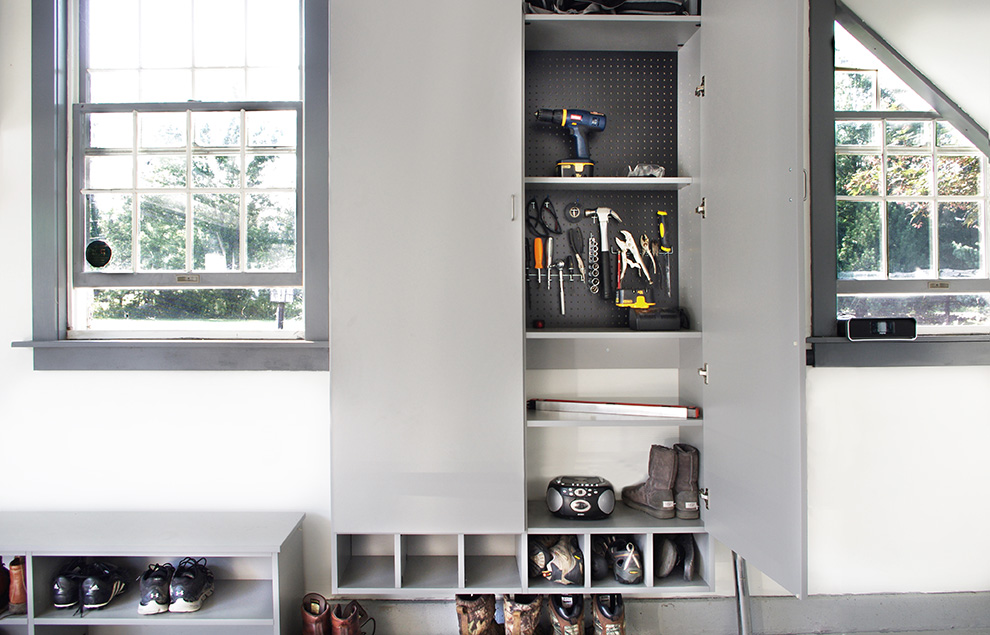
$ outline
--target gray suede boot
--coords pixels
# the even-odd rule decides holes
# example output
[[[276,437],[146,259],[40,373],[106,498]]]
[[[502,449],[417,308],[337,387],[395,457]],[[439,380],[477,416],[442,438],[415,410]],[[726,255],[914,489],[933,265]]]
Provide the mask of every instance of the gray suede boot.
[[[675,504],[673,488],[677,469],[677,453],[673,449],[660,445],[652,445],[650,452],[648,477],[646,481],[636,485],[627,486],[622,489],[622,501],[628,506],[645,512],[657,518],[664,519],[675,518]]]
[[[688,444],[678,443],[673,446],[677,457],[676,479],[674,485],[676,508],[676,517],[680,519],[698,519],[700,515],[698,482],[699,474],[699,451],[694,447]]]

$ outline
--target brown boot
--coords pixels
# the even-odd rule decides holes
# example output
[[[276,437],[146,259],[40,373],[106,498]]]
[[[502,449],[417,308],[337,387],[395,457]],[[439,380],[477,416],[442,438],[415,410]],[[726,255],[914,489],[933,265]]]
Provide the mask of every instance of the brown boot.
[[[459,629],[459,635],[497,635],[505,631],[494,621],[495,611],[495,597],[493,593],[483,595],[457,595],[455,598]]]
[[[360,628],[369,621],[371,621],[367,613],[357,601],[352,601],[342,608],[341,605],[335,605],[330,613],[331,631],[332,635],[364,635]]]
[[[621,595],[617,594],[594,595],[594,609],[593,622],[595,635],[625,635],[624,603]]]
[[[24,557],[15,557],[10,564],[9,573],[10,577],[9,594],[9,610],[11,614],[26,614],[27,610],[27,601]]]
[[[311,593],[304,596],[301,609],[303,624],[302,635],[331,635],[331,630],[329,622],[330,606],[326,599],[321,595],[317,593]]]
[[[677,453],[673,449],[660,445],[652,445],[650,452],[648,476],[647,480],[637,485],[627,486],[622,489],[622,501],[628,506],[645,512],[657,518],[664,519],[675,518],[675,504],[673,488],[677,469]]]
[[[539,622],[542,605],[542,596],[536,595],[525,595],[519,594],[512,597],[504,596],[503,603],[505,622],[505,635],[534,635]]]
[[[585,631],[584,626],[585,614],[584,609],[583,596],[579,594],[575,595],[554,595],[549,596],[549,611],[554,635],[584,635]]]
[[[674,490],[676,506],[676,517],[680,519],[698,519],[700,515],[698,482],[699,474],[699,451],[693,446],[679,442],[673,446],[677,459],[677,469]]]

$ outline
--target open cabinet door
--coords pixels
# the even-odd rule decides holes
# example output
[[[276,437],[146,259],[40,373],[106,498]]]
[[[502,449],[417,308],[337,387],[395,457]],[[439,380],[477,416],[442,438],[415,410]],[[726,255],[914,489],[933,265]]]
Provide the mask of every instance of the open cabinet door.
[[[709,383],[704,389],[705,417],[703,467],[710,505],[705,524],[709,533],[789,591],[804,596],[807,588],[805,432],[804,394],[805,380],[805,264],[803,143],[804,137],[805,2],[794,0],[704,0],[701,63],[706,95],[701,99],[702,193],[707,211],[702,225],[703,281],[703,348]]]

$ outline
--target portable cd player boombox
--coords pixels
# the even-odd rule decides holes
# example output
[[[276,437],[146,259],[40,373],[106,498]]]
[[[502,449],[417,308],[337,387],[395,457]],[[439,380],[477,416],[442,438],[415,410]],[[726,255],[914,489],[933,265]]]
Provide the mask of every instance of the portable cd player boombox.
[[[563,518],[596,520],[608,517],[615,507],[615,494],[610,482],[599,476],[559,476],[549,483],[546,495],[546,502],[549,510],[556,516]]]

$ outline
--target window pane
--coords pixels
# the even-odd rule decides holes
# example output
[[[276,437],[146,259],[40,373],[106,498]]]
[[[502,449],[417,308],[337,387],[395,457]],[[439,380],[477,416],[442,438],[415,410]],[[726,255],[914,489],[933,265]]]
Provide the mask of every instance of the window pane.
[[[133,187],[133,160],[131,156],[92,156],[85,159],[84,189],[120,189]]]
[[[131,113],[94,113],[86,116],[88,127],[88,144],[89,148],[114,149],[129,149],[133,147],[133,119]]]
[[[202,101],[237,101],[246,99],[245,72],[241,67],[233,69],[196,69],[195,74],[195,99]]]
[[[835,111],[869,111],[876,110],[877,99],[876,94],[876,71],[835,71],[834,106]]]
[[[284,330],[302,330],[302,292],[301,288],[289,289],[287,294],[274,293],[269,289],[151,289],[128,288],[117,289],[76,290],[89,294],[90,298],[76,296],[77,300],[87,303],[91,318],[87,327],[95,330],[140,329],[151,330],[165,327],[171,330],[225,330],[236,329],[278,331],[278,302],[271,300],[286,297],[290,300],[284,304]]]
[[[300,3],[296,0],[247,0],[247,30],[248,36],[247,59],[248,65],[258,67],[271,66],[298,67],[300,62]],[[290,99],[293,97],[271,96],[267,99]]]
[[[930,105],[911,89],[898,77],[885,66],[881,65],[879,70],[880,104],[880,110],[929,112],[933,110]]]
[[[138,13],[139,3],[132,0],[87,0],[89,19],[86,23],[89,28],[87,35],[89,68],[105,69],[114,68],[138,68]]]
[[[181,188],[186,186],[187,179],[186,177],[187,167],[185,155],[177,156],[151,155],[139,156],[138,167],[139,187],[156,188]]]
[[[139,74],[137,70],[129,71],[89,71],[87,75],[89,79],[89,101],[96,103],[108,103],[135,102],[140,100],[139,89]]]
[[[294,188],[296,183],[296,155],[257,155],[248,157],[248,165],[246,170],[247,182],[248,187],[285,189]]]
[[[247,215],[248,221],[247,236],[248,258],[248,269],[268,271],[295,271],[296,198],[295,194],[251,194],[248,199]]]
[[[880,146],[879,126],[881,122],[875,121],[836,121],[835,145]]]
[[[882,277],[882,262],[881,227],[880,204],[876,202],[863,202],[837,201],[837,271],[839,279],[868,279]]]
[[[901,203],[887,202],[888,257],[888,273],[890,278],[933,278],[931,251],[931,211],[929,202],[907,202]]]
[[[271,68],[248,68],[246,75],[246,100],[299,100],[301,91],[300,82],[300,71],[298,66],[293,67]]]
[[[139,145],[143,148],[184,148],[186,144],[186,114],[181,112],[170,113],[142,113],[138,114],[139,138]]]
[[[932,161],[929,155],[888,155],[887,164],[887,194],[897,196],[927,196],[931,193],[932,173]]]
[[[185,252],[186,197],[182,195],[147,195],[140,197],[140,265],[143,270],[156,271],[178,271],[185,270]]]
[[[980,273],[982,260],[981,227],[981,205],[977,202],[943,202],[938,205],[939,213],[939,274],[941,278],[964,277],[975,277]]]
[[[90,194],[85,197],[86,229],[86,244],[96,238],[102,239],[110,245],[112,252],[110,263],[98,270],[113,272],[130,271],[132,266],[132,199],[131,195],[115,194]],[[85,270],[93,270],[87,264]]]
[[[982,175],[980,161],[978,156],[941,156],[937,158],[938,172],[938,195],[977,196],[981,194]]]
[[[141,10],[140,48],[141,52],[140,65],[144,68],[167,68],[192,67],[192,14],[190,0],[140,0]]]
[[[236,194],[196,194],[194,198],[194,243],[193,248],[194,268],[198,270],[214,271],[239,270],[239,238],[240,196]]]
[[[192,174],[194,187],[211,188],[238,188],[240,183],[240,157],[236,155],[206,155],[206,156],[193,156]]]
[[[185,101],[192,98],[192,71],[187,69],[179,69],[175,70],[141,70],[140,75],[140,101],[147,102],[172,102]]]
[[[211,147],[235,147],[241,144],[240,118],[239,112],[194,112],[192,116],[193,133],[195,142],[198,146]]]
[[[245,22],[242,1],[232,2],[228,0],[195,0],[193,20],[194,38],[194,59],[197,67],[206,67],[243,66],[245,62]]]
[[[837,295],[837,318],[842,319],[856,317],[890,317],[895,316],[914,317],[920,326],[990,326],[990,294],[911,294],[885,295],[876,294],[872,295]]]
[[[847,196],[871,196],[880,194],[881,164],[880,155],[866,155],[836,154],[836,194]]]
[[[257,111],[246,113],[246,124],[249,146],[273,146],[296,147],[296,111]]]
[[[956,129],[951,123],[940,121],[936,123],[937,137],[937,144],[941,147],[973,147],[973,144]]]
[[[931,123],[927,121],[904,122],[902,121],[886,121],[886,144],[890,146],[903,147],[926,147],[930,145],[931,141]]]

